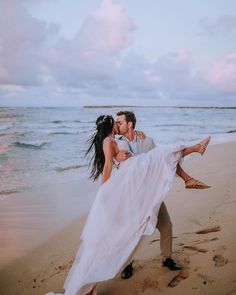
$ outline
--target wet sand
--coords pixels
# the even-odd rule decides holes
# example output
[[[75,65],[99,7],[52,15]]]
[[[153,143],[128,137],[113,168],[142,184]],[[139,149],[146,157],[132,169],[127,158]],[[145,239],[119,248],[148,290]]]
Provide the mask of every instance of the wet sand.
[[[0,235],[1,239],[0,246],[0,269],[19,258],[27,254],[37,246],[47,241],[53,235],[61,230],[73,220],[86,213],[89,209],[95,196],[98,187],[98,183],[93,183],[85,178],[77,181],[73,181],[55,186],[55,185],[48,186],[23,193],[8,196],[7,199],[1,200],[0,205]]]

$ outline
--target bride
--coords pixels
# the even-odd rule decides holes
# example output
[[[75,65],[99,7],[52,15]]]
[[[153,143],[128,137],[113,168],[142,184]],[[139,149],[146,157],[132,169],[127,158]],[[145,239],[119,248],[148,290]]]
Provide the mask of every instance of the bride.
[[[94,151],[91,161],[92,163],[91,177],[95,180],[101,175],[102,179],[102,184],[99,189],[83,230],[81,237],[81,244],[71,269],[64,284],[65,291],[64,295],[96,295],[96,283],[115,277],[132,253],[143,235],[151,235],[154,231],[157,221],[157,213],[162,202],[172,187],[177,168],[182,158],[193,152],[204,153],[209,142],[210,137],[195,145],[188,147],[181,145],[166,148],[158,146],[146,153],[140,154],[122,162],[118,169],[114,169],[113,160],[120,150],[129,150],[124,141],[116,141],[117,128],[112,116],[101,115],[96,119],[96,132],[91,138],[87,153]],[[197,181],[197,185],[192,188],[209,188],[204,183]],[[50,292],[46,295],[62,294]]]

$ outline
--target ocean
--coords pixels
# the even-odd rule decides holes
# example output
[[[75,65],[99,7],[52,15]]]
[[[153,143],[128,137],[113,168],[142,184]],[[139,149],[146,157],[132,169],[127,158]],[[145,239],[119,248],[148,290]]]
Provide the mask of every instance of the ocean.
[[[62,183],[87,177],[89,173],[88,164],[90,159],[85,157],[88,139],[93,133],[95,129],[95,119],[102,114],[109,114],[114,115],[121,110],[133,110],[137,117],[137,129],[154,138],[156,144],[174,144],[182,142],[188,142],[201,139],[209,135],[215,136],[223,134],[236,132],[236,108],[192,107],[96,107],[45,108],[0,108],[0,199],[4,199],[16,193],[53,184]]]

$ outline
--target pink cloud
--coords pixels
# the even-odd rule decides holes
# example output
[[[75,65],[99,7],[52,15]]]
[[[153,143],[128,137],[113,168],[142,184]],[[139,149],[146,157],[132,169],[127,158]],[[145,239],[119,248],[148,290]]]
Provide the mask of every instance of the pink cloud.
[[[236,53],[232,53],[223,57],[222,59],[218,61],[213,65],[209,71],[206,76],[207,81],[213,86],[217,89],[228,92],[236,93]]]
[[[51,47],[49,51],[45,52],[45,58],[49,71],[55,80],[68,86],[79,87],[83,84],[88,84],[92,81],[108,78],[117,70],[120,62],[120,56],[123,49],[127,48],[132,41],[133,32],[135,28],[131,20],[120,5],[115,3],[111,0],[103,0],[97,10],[87,17],[75,36],[71,39],[61,39],[55,46]]]
[[[22,2],[12,1],[4,1],[1,3],[0,18],[0,84],[11,84],[34,85],[41,84],[41,64],[42,66],[41,52],[42,48],[46,45],[48,40],[58,31],[58,26],[53,24],[48,25],[45,23],[32,17],[28,12]]]
[[[132,21],[128,16],[121,5],[113,3],[112,0],[103,0],[99,9],[94,13],[94,18],[100,26],[99,30],[100,36],[97,37],[102,39],[95,43],[102,45],[102,49],[111,52],[116,52],[129,45],[132,39],[133,32],[135,27]],[[95,48],[97,47],[95,44]]]
[[[27,98],[27,102],[31,102],[32,98],[40,103],[46,103],[49,97],[58,102],[71,98],[75,101],[81,97],[97,97],[118,98],[122,97],[145,98],[170,98],[197,99],[201,97],[217,97],[226,91],[231,94],[236,92],[236,54],[227,55],[221,60],[216,62],[206,74],[202,74],[199,70],[193,56],[183,49],[173,53],[167,53],[159,58],[154,62],[150,62],[143,54],[136,54],[129,49],[134,35],[135,26],[132,20],[127,14],[121,5],[114,0],[103,0],[97,10],[90,14],[72,38],[59,37],[59,26],[54,24],[48,24],[31,16],[24,3],[34,0],[3,0],[0,12],[0,96],[8,98],[17,97]],[[234,32],[234,17],[225,16],[218,19],[215,23],[208,27],[209,32],[217,32],[216,28],[222,28],[220,32],[227,31]]]

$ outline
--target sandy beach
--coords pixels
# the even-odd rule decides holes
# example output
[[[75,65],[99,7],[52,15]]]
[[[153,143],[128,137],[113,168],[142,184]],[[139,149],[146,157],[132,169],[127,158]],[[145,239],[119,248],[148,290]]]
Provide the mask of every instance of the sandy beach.
[[[213,145],[210,146],[204,156],[196,155],[191,156],[191,160],[184,161],[183,166],[192,176],[211,185],[211,189],[203,190],[186,190],[182,181],[177,177],[173,189],[166,199],[166,203],[173,225],[174,238],[173,243],[173,258],[180,262],[185,268],[181,271],[171,271],[162,267],[161,263],[159,243],[159,231],[150,236],[143,238],[134,256],[134,276],[128,280],[122,280],[119,274],[112,280],[100,283],[98,289],[98,295],[134,295],[139,294],[152,295],[156,294],[195,295],[236,295],[236,230],[235,223],[236,201],[236,142]],[[63,284],[72,263],[80,242],[80,234],[85,221],[87,212],[92,203],[97,186],[87,182],[59,186],[53,190],[46,189],[36,192],[40,197],[32,198],[32,192],[27,195],[12,197],[2,201],[1,213],[1,238],[4,242],[1,246],[0,295],[42,295],[49,291],[63,292]],[[78,194],[86,194],[86,200],[82,206],[77,199]],[[76,207],[80,204],[80,215]],[[57,198],[51,197],[57,192]],[[65,191],[68,197],[65,203]],[[24,207],[24,214],[18,213],[22,211]]]

